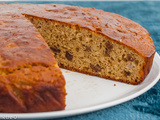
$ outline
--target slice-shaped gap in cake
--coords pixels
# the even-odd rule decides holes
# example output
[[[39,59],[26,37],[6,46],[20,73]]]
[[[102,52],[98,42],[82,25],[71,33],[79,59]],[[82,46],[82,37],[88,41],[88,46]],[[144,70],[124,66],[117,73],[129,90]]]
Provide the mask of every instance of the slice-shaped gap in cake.
[[[108,38],[107,37],[97,33],[84,28],[82,28],[77,25],[72,25],[56,21],[50,20],[29,15],[25,15],[26,18],[32,22],[33,24],[38,30],[46,42],[53,52],[57,61],[59,66],[67,69],[98,76],[114,80],[132,84],[139,84],[145,78],[142,78],[143,71],[143,67],[145,63],[145,59],[136,52],[130,48],[126,46]]]

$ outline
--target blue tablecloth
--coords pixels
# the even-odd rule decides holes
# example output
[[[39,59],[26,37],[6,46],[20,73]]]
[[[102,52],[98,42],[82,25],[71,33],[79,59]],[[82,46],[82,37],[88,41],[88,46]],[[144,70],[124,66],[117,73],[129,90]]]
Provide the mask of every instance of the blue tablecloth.
[[[66,2],[62,1],[56,2],[41,2],[43,1],[39,2],[38,3],[53,3],[66,4],[79,6],[88,7],[94,7],[97,9],[102,9],[102,10],[116,13],[126,17],[140,24],[148,30],[151,35],[152,38],[156,47],[157,52],[160,54],[160,1],[125,1],[127,2],[121,1],[116,1],[110,2],[112,1],[94,2],[89,1],[87,2],[80,2],[74,1]],[[152,120],[160,120],[160,80],[154,87],[147,92],[140,96],[134,99],[119,105],[101,110],[94,112],[86,114],[71,117],[63,118],[60,119],[64,120]],[[36,3],[38,2],[31,1],[33,2],[28,2],[31,3]]]

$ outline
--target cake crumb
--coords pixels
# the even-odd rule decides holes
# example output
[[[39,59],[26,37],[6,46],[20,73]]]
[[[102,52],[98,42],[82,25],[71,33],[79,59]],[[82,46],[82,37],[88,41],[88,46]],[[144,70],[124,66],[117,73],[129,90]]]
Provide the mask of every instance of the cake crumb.
[[[116,84],[113,85],[116,86]]]
[[[66,73],[71,73],[68,71],[66,71]]]

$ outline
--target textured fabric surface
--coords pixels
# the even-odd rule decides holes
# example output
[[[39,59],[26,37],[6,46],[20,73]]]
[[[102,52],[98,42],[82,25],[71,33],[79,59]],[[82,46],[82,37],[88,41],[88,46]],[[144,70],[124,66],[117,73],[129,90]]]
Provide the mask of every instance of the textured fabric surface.
[[[61,1],[57,2],[45,2],[39,1],[41,2],[33,1],[28,3],[53,3],[66,4],[79,6],[88,7],[94,7],[97,9],[101,9],[105,11],[112,12],[119,14],[132,20],[138,23],[147,29],[151,35],[152,38],[156,47],[158,54],[160,54],[160,1],[128,1],[126,2],[122,1],[110,2],[112,1],[100,2],[78,2],[74,1],[66,2]],[[60,118],[63,120],[160,120],[160,80],[156,85],[147,92],[140,96],[136,98],[122,104],[112,107],[101,110],[94,112],[76,116],[64,118]]]

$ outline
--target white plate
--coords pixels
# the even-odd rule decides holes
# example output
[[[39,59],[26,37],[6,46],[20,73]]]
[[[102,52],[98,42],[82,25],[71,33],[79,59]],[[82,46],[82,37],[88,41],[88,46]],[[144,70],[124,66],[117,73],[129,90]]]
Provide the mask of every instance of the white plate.
[[[61,111],[46,112],[36,113],[13,114],[8,114],[0,113],[0,119],[7,118],[27,119],[30,118],[34,119],[47,118],[54,118],[63,117],[85,113],[94,111],[109,107],[125,102],[134,98],[142,94],[148,90],[155,85],[158,81],[160,77],[160,58],[158,54],[156,52],[155,56],[151,71],[144,81],[139,85],[135,86],[122,83],[104,79],[102,78],[87,75],[75,72],[67,71],[69,70],[62,69],[64,75],[66,79],[67,84],[66,85],[66,89],[68,94],[66,98],[66,103],[67,105],[65,110]],[[113,85],[115,84],[116,86]]]

